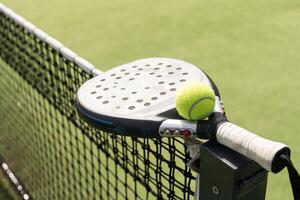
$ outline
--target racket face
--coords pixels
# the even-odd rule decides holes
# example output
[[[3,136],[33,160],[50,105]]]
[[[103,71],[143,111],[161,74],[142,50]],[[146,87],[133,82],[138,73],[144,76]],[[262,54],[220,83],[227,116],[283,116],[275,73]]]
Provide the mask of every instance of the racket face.
[[[91,124],[101,129],[106,129],[110,126],[109,131],[118,132],[118,134],[132,135],[136,131],[130,128],[137,127],[144,127],[144,132],[147,137],[153,137],[154,132],[157,131],[160,124],[165,118],[180,118],[174,113],[165,117],[163,113],[167,113],[175,110],[175,99],[176,91],[187,81],[197,80],[210,85],[210,81],[203,71],[191,64],[183,61],[169,58],[148,58],[139,60],[119,66],[101,74],[89,80],[81,86],[77,94],[77,107],[79,114]]]

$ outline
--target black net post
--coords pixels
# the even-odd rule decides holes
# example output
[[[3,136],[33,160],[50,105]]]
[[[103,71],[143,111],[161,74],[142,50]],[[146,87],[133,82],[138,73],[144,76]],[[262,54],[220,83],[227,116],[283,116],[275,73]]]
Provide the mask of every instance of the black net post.
[[[226,147],[211,141],[205,143],[201,146],[200,177],[199,199],[202,200],[263,200],[265,199],[267,180],[267,171],[260,167],[257,163]]]

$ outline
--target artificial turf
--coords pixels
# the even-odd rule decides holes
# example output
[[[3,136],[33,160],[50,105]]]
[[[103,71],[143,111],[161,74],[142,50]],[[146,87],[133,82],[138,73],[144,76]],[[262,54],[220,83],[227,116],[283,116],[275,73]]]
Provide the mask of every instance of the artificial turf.
[[[2,2],[72,49],[77,53],[90,61],[100,69],[105,70],[113,67],[139,58],[160,56],[179,58],[200,66],[215,80],[221,92],[229,120],[238,124],[267,138],[288,144],[293,150],[293,157],[294,163],[300,170],[300,128],[298,120],[300,116],[300,107],[298,101],[300,94],[299,90],[300,86],[300,2],[295,0],[261,0],[201,1],[197,0],[185,1],[161,1],[157,0],[149,1],[127,0],[104,1],[56,0],[46,3],[42,1],[32,0],[3,0]],[[285,171],[277,175],[270,174],[268,183],[267,198],[271,200],[292,199],[287,173]]]

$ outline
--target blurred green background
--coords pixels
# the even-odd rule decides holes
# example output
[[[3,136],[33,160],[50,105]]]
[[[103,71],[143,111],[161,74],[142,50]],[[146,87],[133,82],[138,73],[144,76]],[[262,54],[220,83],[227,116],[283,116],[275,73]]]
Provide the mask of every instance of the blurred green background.
[[[170,1],[153,0],[149,1],[137,0],[121,0],[107,1],[91,0],[87,1],[79,0],[53,0],[49,1],[31,0],[2,0],[3,3],[57,39],[102,70],[106,70],[115,66],[141,58],[150,57],[172,57],[188,61],[201,67],[215,80],[222,94],[229,120],[238,124],[267,138],[288,144],[293,150],[293,162],[300,170],[300,126],[298,121],[300,117],[300,107],[298,102],[300,97],[300,1],[294,0],[259,0],[203,1],[199,0],[181,1],[176,0]],[[267,200],[273,200],[292,199],[291,191],[287,174],[285,170],[278,175],[270,174],[268,183]]]

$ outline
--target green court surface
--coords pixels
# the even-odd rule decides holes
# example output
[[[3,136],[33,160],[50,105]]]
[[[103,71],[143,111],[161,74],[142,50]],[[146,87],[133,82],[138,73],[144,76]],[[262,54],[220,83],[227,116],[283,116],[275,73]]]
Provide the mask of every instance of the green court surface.
[[[46,3],[38,0],[29,0],[25,2],[21,0],[4,0],[3,3],[17,12],[57,39],[102,70],[106,70],[113,67],[136,59],[148,57],[172,57],[182,59],[202,67],[215,80],[222,94],[229,120],[238,124],[264,137],[288,144],[293,150],[292,156],[295,166],[300,170],[300,126],[298,120],[300,116],[300,107],[298,101],[300,94],[299,90],[300,86],[300,2],[295,0],[268,0],[196,1],[161,1],[157,0],[149,1],[127,0],[103,1],[55,0]],[[292,199],[287,173],[285,171],[277,175],[270,174],[268,184],[267,199],[271,200]]]
[[[0,183],[0,199],[3,200],[13,200],[13,198],[11,194],[4,188],[6,187],[3,187]]]
[[[17,197],[14,193],[14,191],[13,191],[11,187],[10,189],[10,185],[7,180],[7,179],[4,178],[2,174],[1,172],[0,177],[0,199],[3,200],[10,200],[17,199]]]

